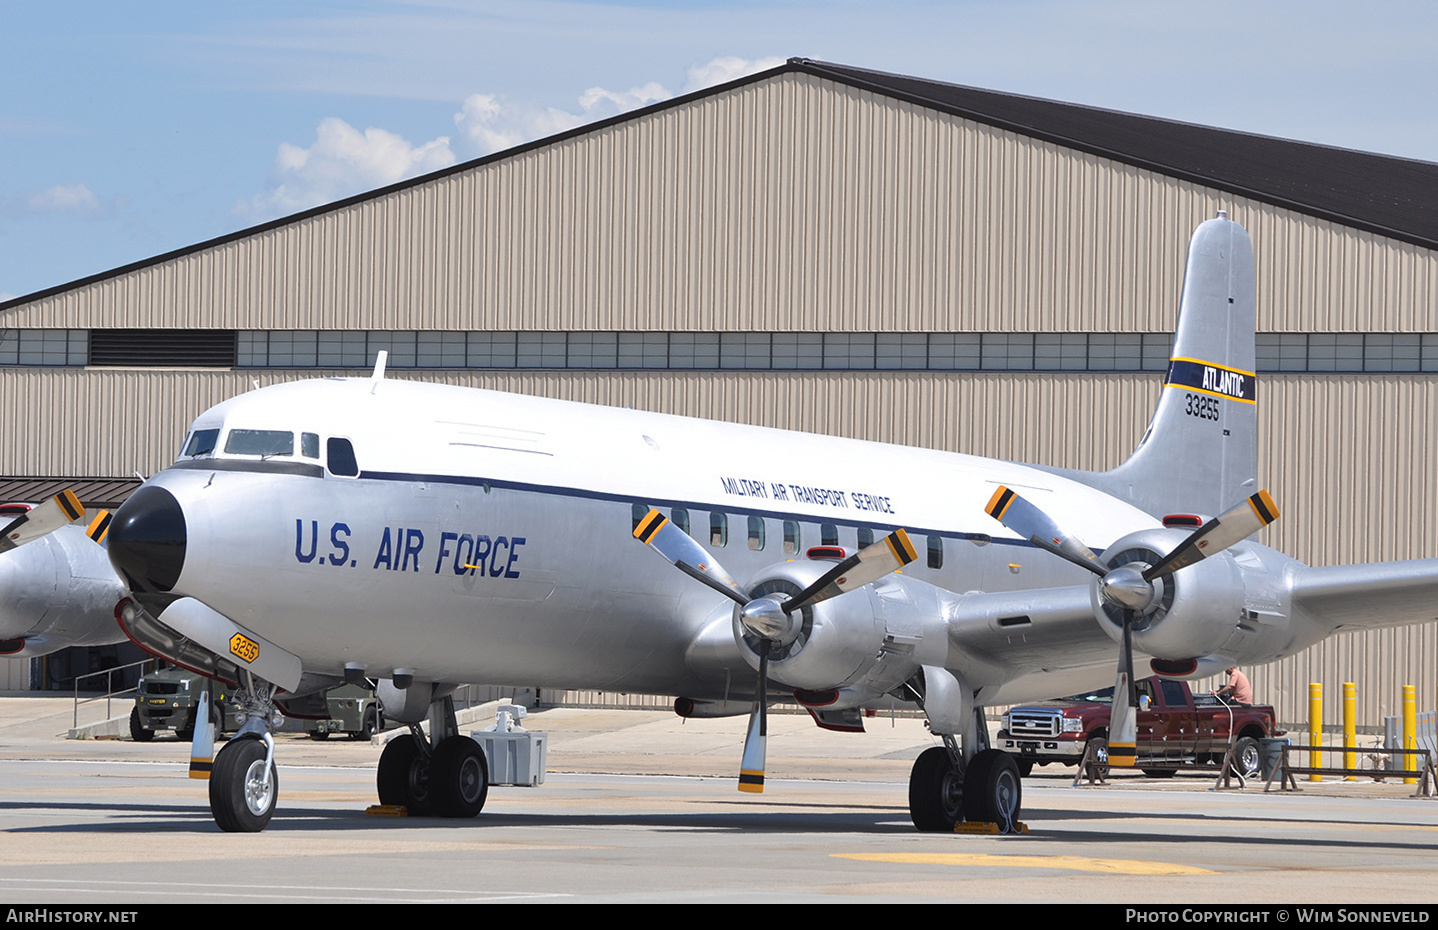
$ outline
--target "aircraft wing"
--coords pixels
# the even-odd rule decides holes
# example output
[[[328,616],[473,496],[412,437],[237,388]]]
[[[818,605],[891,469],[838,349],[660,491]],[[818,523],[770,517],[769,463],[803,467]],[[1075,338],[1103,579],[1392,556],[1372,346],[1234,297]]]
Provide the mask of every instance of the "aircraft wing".
[[[1102,632],[1094,616],[1088,584],[1006,592],[966,594],[960,598],[947,624],[951,646],[964,654],[1011,668],[1017,666],[1029,669],[1114,664],[1115,643]]]
[[[1294,576],[1291,593],[1294,606],[1337,630],[1367,629],[1410,624],[1438,619],[1438,558],[1405,561],[1304,568]]]

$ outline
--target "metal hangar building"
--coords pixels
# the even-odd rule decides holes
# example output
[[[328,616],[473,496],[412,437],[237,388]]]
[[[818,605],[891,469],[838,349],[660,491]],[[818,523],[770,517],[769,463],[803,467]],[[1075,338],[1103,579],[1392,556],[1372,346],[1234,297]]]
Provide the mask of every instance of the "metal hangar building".
[[[1260,477],[1285,511],[1264,541],[1312,565],[1438,556],[1438,331],[1438,165],[1035,99],[794,58],[777,68],[346,200],[0,304],[0,391],[12,428],[0,435],[0,499],[32,499],[61,483],[153,473],[172,460],[189,421],[201,410],[258,383],[368,371],[379,348],[388,350],[390,375],[943,449],[1079,469],[1113,468],[1135,447],[1161,390],[1192,229],[1221,210],[1248,228],[1256,247],[1259,330]],[[1290,722],[1303,718],[1308,682],[1358,681],[1363,725],[1398,712],[1398,685],[1417,684],[1423,707],[1438,687],[1438,621],[1419,627],[1337,637],[1293,659],[1250,671],[1258,695]],[[114,504],[136,483],[99,482],[85,503]]]

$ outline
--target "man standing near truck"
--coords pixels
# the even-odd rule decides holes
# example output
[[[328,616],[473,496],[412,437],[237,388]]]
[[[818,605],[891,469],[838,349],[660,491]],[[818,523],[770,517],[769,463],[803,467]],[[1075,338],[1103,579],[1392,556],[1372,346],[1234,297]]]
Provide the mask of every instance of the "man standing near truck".
[[[1253,694],[1250,682],[1244,674],[1236,667],[1229,667],[1225,670],[1228,677],[1228,683],[1213,693],[1222,698],[1230,698],[1237,703],[1248,705],[1253,704]]]

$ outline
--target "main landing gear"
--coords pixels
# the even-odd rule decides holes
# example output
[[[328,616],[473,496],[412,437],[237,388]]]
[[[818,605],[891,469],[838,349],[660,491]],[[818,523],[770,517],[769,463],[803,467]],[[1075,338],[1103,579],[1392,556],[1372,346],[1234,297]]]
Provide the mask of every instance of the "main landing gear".
[[[488,764],[483,750],[475,740],[459,734],[451,697],[431,706],[431,732],[439,736],[433,744],[418,724],[410,724],[411,733],[391,740],[381,756],[377,776],[378,799],[382,805],[405,807],[411,816],[436,816],[450,818],[470,818],[480,813],[486,800],[489,782]]]
[[[1009,754],[1000,750],[986,749],[977,753],[965,764],[951,736],[945,736],[945,746],[926,749],[915,762],[910,778],[909,801],[911,819],[917,829],[926,832],[952,832],[960,821],[994,823],[1003,834],[1016,830],[1021,803],[1021,780],[1016,763]]]
[[[924,751],[915,761],[909,782],[909,805],[912,823],[923,832],[953,832],[960,821],[991,824],[1004,834],[1024,829],[1019,821],[1021,805],[1021,779],[1017,764],[1008,753],[988,747],[987,729],[982,710],[974,701],[974,690],[951,670],[925,666],[922,674],[908,683],[909,694],[924,708],[931,731],[943,739],[943,744]]]

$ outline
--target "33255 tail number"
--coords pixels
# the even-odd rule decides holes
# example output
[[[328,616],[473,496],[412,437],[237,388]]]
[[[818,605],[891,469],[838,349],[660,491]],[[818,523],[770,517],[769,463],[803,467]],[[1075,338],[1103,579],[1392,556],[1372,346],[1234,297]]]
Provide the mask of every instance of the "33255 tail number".
[[[1186,406],[1184,411],[1187,415],[1214,421],[1219,420],[1219,402],[1217,398],[1185,393]]]

